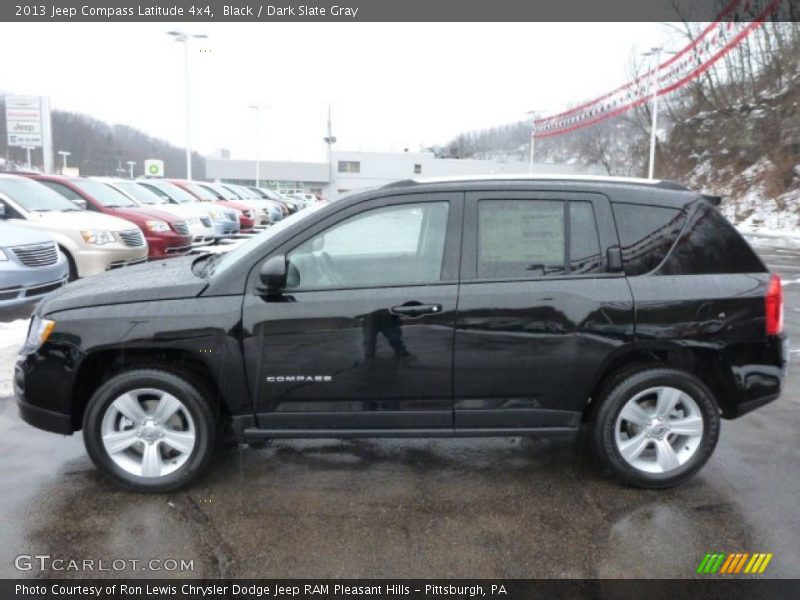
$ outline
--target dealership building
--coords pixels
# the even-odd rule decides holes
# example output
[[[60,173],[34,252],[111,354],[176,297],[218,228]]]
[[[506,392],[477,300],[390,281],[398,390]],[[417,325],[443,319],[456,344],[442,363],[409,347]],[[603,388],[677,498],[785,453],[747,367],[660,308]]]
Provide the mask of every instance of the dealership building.
[[[528,174],[531,170],[528,162],[514,161],[438,158],[431,152],[389,152],[333,151],[332,156],[332,166],[325,162],[259,161],[259,178],[262,186],[280,190],[301,188],[326,198],[333,188],[335,198],[345,193],[381,186],[399,180],[428,177]],[[211,157],[206,159],[206,178],[247,185],[255,185],[256,161]],[[598,174],[597,169],[570,164],[534,163],[532,173],[568,175],[591,173]]]

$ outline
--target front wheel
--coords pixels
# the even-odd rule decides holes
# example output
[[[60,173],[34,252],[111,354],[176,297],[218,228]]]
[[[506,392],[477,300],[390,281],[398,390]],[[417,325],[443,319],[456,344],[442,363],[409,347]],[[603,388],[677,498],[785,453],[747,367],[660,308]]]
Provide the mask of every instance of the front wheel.
[[[99,470],[115,482],[135,491],[150,492],[172,491],[186,485],[193,480],[208,466],[214,446],[215,422],[211,408],[199,389],[187,380],[175,374],[155,369],[132,369],[115,375],[100,386],[89,401],[83,420],[83,436],[88,453]]]
[[[603,398],[595,416],[592,435],[595,452],[607,467],[622,480],[634,486],[650,488],[664,488],[676,485],[690,478],[708,461],[718,441],[720,426],[719,412],[710,392],[704,384],[690,373],[670,368],[647,368],[624,377]]]

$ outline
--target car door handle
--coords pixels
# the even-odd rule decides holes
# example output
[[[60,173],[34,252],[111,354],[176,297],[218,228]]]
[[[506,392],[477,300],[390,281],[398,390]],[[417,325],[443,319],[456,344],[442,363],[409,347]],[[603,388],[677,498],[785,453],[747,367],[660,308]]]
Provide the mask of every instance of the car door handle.
[[[408,302],[402,305],[393,307],[390,310],[391,313],[397,315],[411,317],[417,317],[429,314],[436,314],[442,312],[442,304],[422,304],[418,302]]]

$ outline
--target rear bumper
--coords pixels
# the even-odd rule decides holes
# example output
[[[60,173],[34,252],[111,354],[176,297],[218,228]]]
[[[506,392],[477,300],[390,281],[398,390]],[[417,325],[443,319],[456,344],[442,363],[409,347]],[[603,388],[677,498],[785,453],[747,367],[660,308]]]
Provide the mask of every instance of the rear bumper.
[[[731,364],[736,390],[735,401],[726,403],[722,416],[729,419],[737,418],[778,399],[782,393],[788,371],[789,359],[789,339],[784,335],[769,337],[766,344],[761,343],[750,349],[746,361],[743,347],[737,353],[736,360],[731,360],[731,356],[727,357]]]

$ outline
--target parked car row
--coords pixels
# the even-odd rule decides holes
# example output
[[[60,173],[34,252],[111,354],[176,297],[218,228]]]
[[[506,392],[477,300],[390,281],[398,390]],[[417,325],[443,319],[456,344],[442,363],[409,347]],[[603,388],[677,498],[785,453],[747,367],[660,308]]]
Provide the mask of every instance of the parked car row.
[[[157,179],[127,180],[123,179],[71,177],[26,172],[0,175],[0,307],[30,302],[60,287],[69,281],[145,261],[184,255],[193,249],[262,229],[303,208],[307,203],[266,190],[229,184]]]

